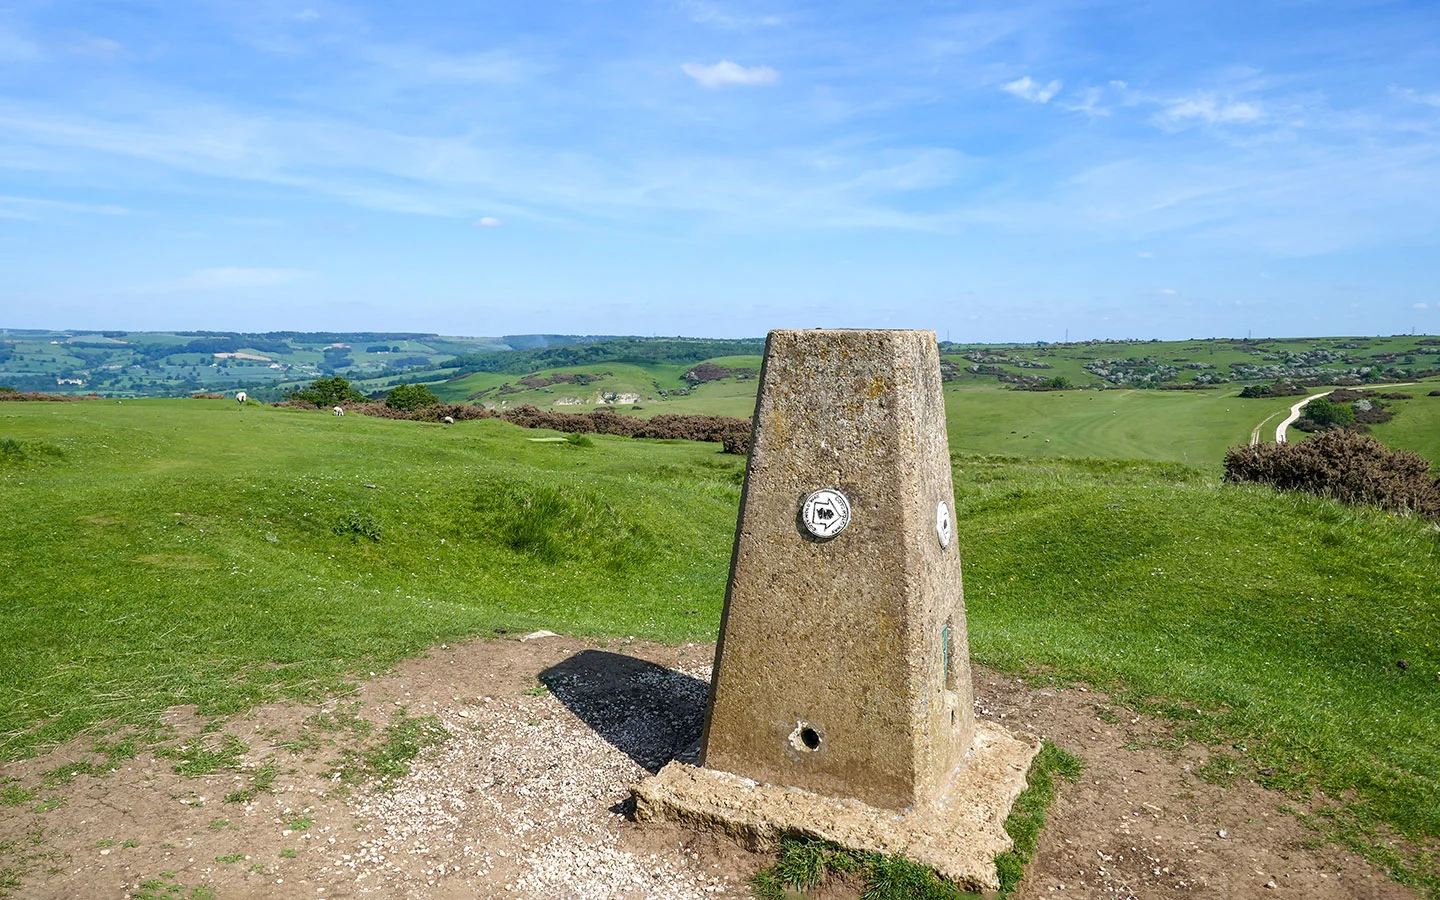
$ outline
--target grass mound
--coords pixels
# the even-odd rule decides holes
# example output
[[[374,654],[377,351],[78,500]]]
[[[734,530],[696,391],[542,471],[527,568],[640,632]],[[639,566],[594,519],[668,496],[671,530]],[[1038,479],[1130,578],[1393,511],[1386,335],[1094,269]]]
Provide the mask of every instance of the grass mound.
[[[60,448],[48,442],[19,440],[11,438],[0,438],[0,467],[9,466],[18,466],[30,463],[54,462],[63,458],[65,454]]]

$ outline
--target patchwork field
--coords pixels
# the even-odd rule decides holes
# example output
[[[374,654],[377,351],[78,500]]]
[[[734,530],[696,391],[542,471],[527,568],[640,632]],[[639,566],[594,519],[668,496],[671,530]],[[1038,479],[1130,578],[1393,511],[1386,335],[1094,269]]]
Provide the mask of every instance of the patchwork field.
[[[485,419],[448,427],[204,400],[0,404],[0,541],[0,667],[8,682],[0,704],[0,758],[17,760],[66,742],[99,743],[101,775],[120,725],[146,746],[178,741],[161,719],[165,709],[188,703],[218,726],[255,705],[289,697],[321,700],[430,647],[467,636],[548,629],[588,639],[714,640],[744,465],[714,445],[592,437],[587,443],[537,442],[544,434]],[[1239,400],[1231,392],[1125,391],[1022,394],[960,384],[947,395],[973,654],[978,663],[1047,683],[1085,682],[1113,692],[1120,706],[1167,720],[1172,740],[1208,748],[1216,779],[1252,779],[1315,811],[1316,835],[1355,847],[1403,880],[1433,894],[1440,889],[1440,532],[1425,522],[1217,481],[1218,454],[1288,402]],[[0,815],[44,823],[65,785],[24,781],[0,786]],[[1440,402],[1420,391],[1394,421],[1423,442]]]

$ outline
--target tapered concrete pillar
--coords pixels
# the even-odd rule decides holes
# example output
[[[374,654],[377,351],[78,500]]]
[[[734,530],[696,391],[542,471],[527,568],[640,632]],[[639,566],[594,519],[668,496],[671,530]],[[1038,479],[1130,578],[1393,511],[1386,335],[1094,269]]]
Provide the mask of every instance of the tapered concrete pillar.
[[[760,847],[795,832],[861,849],[904,854],[971,888],[997,888],[993,857],[1011,846],[1003,824],[1040,744],[974,718],[960,562],[938,348],[932,331],[771,331],[767,346],[699,768],[673,763],[635,789],[639,819],[667,817],[715,829]]]
[[[937,345],[932,332],[809,330],[770,333],[704,742],[703,765],[750,778],[899,809],[939,799],[970,744],[974,723],[958,542],[953,537],[954,504]]]

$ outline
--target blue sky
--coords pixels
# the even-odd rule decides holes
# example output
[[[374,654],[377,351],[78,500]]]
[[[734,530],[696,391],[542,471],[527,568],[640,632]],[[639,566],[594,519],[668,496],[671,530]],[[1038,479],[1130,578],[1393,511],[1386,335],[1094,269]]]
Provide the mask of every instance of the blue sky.
[[[526,332],[755,335],[773,327],[923,327],[958,341],[1162,337],[1440,332],[1440,7],[1437,3],[1153,2],[857,3],[717,0],[340,3],[317,0],[0,2],[0,324],[8,327],[390,330],[475,334]]]

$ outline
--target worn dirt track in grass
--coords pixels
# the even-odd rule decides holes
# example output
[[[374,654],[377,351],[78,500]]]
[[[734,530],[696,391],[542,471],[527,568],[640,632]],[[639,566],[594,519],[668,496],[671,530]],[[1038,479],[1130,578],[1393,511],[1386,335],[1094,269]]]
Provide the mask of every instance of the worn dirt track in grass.
[[[175,760],[142,753],[103,778],[81,774],[68,784],[43,787],[40,773],[90,758],[80,742],[0,770],[35,797],[20,806],[0,806],[0,868],[18,872],[15,898],[130,897],[149,881],[152,889],[209,887],[218,898],[303,897],[469,898],[486,896],[660,898],[748,896],[747,878],[770,861],[715,838],[672,828],[640,827],[626,819],[628,786],[672,758],[690,758],[698,737],[713,646],[612,643],[608,648],[552,636],[529,641],[495,640],[444,646],[359,686],[355,695],[320,706],[272,704],[225,725],[249,746],[239,769],[193,778],[174,773]],[[1382,898],[1415,896],[1351,853],[1314,843],[1314,834],[1281,809],[1290,799],[1242,779],[1222,788],[1193,774],[1208,758],[1204,747],[1171,748],[1165,723],[1112,708],[1105,696],[1076,688],[1034,688],[1020,680],[976,669],[977,711],[1049,739],[1084,758],[1087,771],[1079,784],[1063,784],[1018,897],[1255,897]],[[451,735],[446,744],[422,752],[392,791],[344,790],[327,775],[345,749],[373,745],[401,707],[412,717],[435,715]],[[278,773],[272,786],[247,801],[224,803],[225,795],[252,786],[255,771],[273,758]],[[187,708],[171,715],[178,739],[220,740]],[[859,896],[855,883],[835,883],[814,894],[835,900]]]

